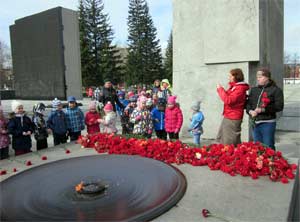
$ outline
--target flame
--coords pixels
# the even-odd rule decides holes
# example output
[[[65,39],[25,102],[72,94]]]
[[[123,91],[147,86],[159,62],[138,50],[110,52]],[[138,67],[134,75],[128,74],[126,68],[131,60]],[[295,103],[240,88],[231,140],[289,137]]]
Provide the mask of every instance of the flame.
[[[76,192],[78,192],[82,190],[83,188],[83,183],[81,180],[81,183],[77,184],[75,187]]]

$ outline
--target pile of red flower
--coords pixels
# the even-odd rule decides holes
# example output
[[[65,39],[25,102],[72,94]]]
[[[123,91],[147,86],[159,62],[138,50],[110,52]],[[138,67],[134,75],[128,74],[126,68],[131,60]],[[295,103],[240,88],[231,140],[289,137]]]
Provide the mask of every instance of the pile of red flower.
[[[297,168],[297,164],[290,164],[283,157],[280,151],[275,151],[269,148],[264,147],[260,143],[246,142],[239,144],[236,148],[232,145],[213,144],[209,146],[203,146],[202,148],[189,146],[179,141],[167,141],[159,139],[148,139],[126,138],[120,135],[106,134],[99,133],[92,135],[82,136],[78,139],[78,143],[85,147],[93,148],[99,153],[138,155],[159,160],[171,164],[171,163],[182,164],[187,163],[196,166],[201,166],[206,165],[212,170],[220,170],[233,176],[237,174],[244,176],[251,176],[254,180],[260,176],[264,176],[268,175],[272,181],[280,181],[283,183],[288,183],[288,179],[294,179],[295,175],[294,173]]]

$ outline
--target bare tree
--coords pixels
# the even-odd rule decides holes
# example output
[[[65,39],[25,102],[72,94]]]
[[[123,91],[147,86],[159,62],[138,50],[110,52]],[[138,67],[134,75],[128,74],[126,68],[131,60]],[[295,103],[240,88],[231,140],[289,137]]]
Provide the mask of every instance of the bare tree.
[[[299,64],[299,57],[298,53],[294,53],[292,59],[291,59],[293,68],[293,72],[294,84],[295,82],[297,69]]]
[[[286,51],[284,51],[284,76],[285,78],[289,78],[290,76],[291,69],[290,65],[291,59],[291,55]]]
[[[10,49],[6,43],[1,40],[0,41],[0,69],[2,70],[4,68],[10,68],[12,67],[12,63]]]

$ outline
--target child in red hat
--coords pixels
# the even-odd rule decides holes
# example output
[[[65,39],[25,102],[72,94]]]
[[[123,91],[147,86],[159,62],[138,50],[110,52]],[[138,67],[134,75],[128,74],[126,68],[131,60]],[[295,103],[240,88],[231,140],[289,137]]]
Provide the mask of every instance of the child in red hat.
[[[96,110],[96,101],[91,101],[89,105],[89,111],[86,113],[85,118],[85,123],[87,126],[87,130],[88,134],[93,134],[99,132],[100,132],[100,127],[99,125],[101,116],[100,115]]]

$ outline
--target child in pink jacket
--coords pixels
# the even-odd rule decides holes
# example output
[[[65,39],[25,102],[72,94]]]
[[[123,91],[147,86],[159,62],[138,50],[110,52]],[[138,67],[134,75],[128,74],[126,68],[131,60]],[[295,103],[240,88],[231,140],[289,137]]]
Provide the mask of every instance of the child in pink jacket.
[[[168,99],[167,103],[167,107],[165,111],[165,129],[169,136],[169,139],[179,139],[179,133],[182,126],[183,120],[183,115],[181,110],[177,104],[176,103],[176,96],[169,96]]]

